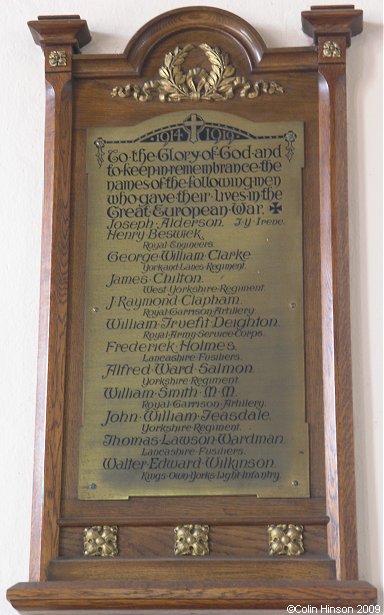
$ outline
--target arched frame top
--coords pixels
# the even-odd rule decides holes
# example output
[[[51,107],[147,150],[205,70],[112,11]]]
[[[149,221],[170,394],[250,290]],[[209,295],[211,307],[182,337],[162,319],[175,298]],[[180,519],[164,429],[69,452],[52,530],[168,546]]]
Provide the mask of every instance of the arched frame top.
[[[223,34],[236,41],[243,48],[252,72],[261,60],[266,49],[266,44],[257,31],[247,22],[233,13],[212,7],[187,7],[167,12],[145,24],[134,36],[127,45],[123,53],[132,67],[140,73],[143,65],[153,49],[160,43],[176,33],[188,32],[192,29],[211,31]]]

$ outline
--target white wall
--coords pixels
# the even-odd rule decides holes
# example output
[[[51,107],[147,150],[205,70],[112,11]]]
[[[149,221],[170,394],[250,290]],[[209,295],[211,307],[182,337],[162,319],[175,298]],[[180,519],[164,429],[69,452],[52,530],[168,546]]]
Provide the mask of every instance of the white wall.
[[[43,0],[14,0],[2,3],[1,89],[0,178],[1,193],[0,256],[2,298],[0,304],[1,339],[0,355],[0,415],[2,424],[0,432],[0,545],[1,577],[0,614],[15,613],[5,601],[3,588],[28,578],[29,535],[30,525],[37,339],[43,158],[44,82],[42,52],[32,41],[26,22],[40,15],[78,13],[87,20],[94,37],[83,53],[121,52],[132,35],[147,21],[161,12],[190,4],[215,6],[235,12],[255,26],[269,46],[308,45],[311,41],[301,30],[300,12],[311,5],[299,0],[165,0]],[[355,6],[365,11],[364,33],[355,39],[348,54],[351,284],[356,455],[360,577],[382,588],[381,548],[382,544],[381,384],[382,376],[381,354],[382,224],[382,41],[381,0],[362,0]]]

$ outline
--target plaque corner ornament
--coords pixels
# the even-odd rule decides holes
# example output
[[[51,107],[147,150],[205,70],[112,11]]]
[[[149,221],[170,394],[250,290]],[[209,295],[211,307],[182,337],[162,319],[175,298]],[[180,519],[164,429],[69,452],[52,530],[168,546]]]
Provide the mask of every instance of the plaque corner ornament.
[[[286,147],[286,158],[287,158],[290,163],[295,153],[295,149],[294,144],[297,138],[297,137],[296,133],[291,130],[288,131],[288,132],[284,134],[284,138],[287,144]]]
[[[105,141],[102,137],[98,137],[94,142],[94,144],[96,148],[96,157],[98,164],[99,167],[101,167],[104,160],[104,154],[105,156],[104,148],[106,143]]]
[[[276,525],[268,525],[269,543],[269,555],[272,556],[280,555],[297,556],[302,555],[305,551],[303,543],[303,531],[304,529],[302,525],[288,524],[280,524]]]
[[[175,47],[174,51],[166,53],[163,65],[158,69],[160,79],[147,81],[141,86],[129,83],[125,86],[115,86],[110,93],[112,97],[133,98],[140,102],[152,101],[157,95],[159,102],[202,101],[220,101],[232,99],[238,90],[240,97],[252,99],[264,94],[271,95],[284,93],[283,87],[275,81],[267,81],[261,80],[253,82],[249,81],[243,76],[236,74],[236,69],[230,62],[229,55],[217,47],[212,47],[205,42],[196,47],[201,49],[210,64],[209,71],[200,67],[192,67],[185,73],[182,68],[184,62],[189,54],[196,46],[189,43],[183,47]]]
[[[54,50],[49,53],[48,60],[48,62],[51,67],[56,67],[67,66],[67,55],[65,51]]]
[[[190,524],[188,525],[182,525],[178,526],[174,529],[175,539],[175,543],[174,552],[176,556],[204,556],[209,555],[209,525]]]
[[[107,557],[114,557],[118,555],[117,540],[118,530],[118,526],[109,526],[106,525],[102,526],[93,526],[83,529],[84,548],[83,552],[84,556]]]

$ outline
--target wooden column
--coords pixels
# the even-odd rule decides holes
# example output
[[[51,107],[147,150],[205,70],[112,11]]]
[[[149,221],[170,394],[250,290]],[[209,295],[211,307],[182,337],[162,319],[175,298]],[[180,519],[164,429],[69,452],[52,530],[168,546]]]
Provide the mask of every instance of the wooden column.
[[[352,4],[341,7],[312,7],[311,11],[302,13],[303,30],[313,38],[318,50],[319,78],[319,111],[321,130],[319,135],[320,181],[321,286],[322,297],[323,355],[323,376],[327,513],[331,519],[328,525],[328,548],[330,556],[335,560],[338,580],[357,579],[357,553],[353,434],[351,344],[349,278],[348,229],[346,92],[346,48],[350,45],[351,37],[362,32],[362,10],[354,10]]]
[[[45,152],[45,175],[42,240],[40,306],[38,370],[34,485],[30,571],[30,579],[36,581],[47,579],[47,563],[58,554],[58,542],[59,534],[57,522],[60,509],[65,363],[66,343],[70,192],[72,124],[72,54],[78,52],[80,47],[91,39],[86,22],[75,16],[41,18],[28,24],[36,43],[40,45],[45,56],[46,97]]]

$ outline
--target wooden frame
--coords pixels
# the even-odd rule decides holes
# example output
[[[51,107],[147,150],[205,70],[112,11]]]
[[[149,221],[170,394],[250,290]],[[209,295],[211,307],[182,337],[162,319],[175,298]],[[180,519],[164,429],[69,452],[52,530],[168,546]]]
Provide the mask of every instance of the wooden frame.
[[[78,16],[43,17],[29,24],[34,40],[44,51],[46,74],[45,194],[44,201],[36,439],[30,582],[17,585],[8,591],[8,598],[19,612],[103,613],[139,609],[239,609],[282,608],[297,602],[319,605],[351,606],[374,603],[377,591],[367,583],[358,581],[356,544],[349,304],[347,174],[345,81],[346,51],[352,37],[362,31],[362,11],[347,7],[316,7],[302,13],[303,30],[313,38],[314,47],[267,49],[260,35],[242,19],[222,10],[199,7],[172,11],[149,22],[133,38],[121,55],[79,55],[80,48],[91,40],[87,23]],[[134,119],[127,119],[127,106],[140,104],[113,99],[108,95],[113,86],[133,80],[153,79],[167,50],[184,41],[203,39],[226,48],[242,71],[257,78],[289,79],[293,89],[285,117],[305,119],[308,138],[306,149],[307,170],[303,178],[304,206],[304,273],[306,340],[307,408],[311,430],[311,497],[306,501],[283,499],[257,501],[252,497],[177,498],[170,503],[156,497],[151,512],[143,497],[127,502],[78,502],[76,495],[77,447],[81,385],[84,291],[85,231],[86,212],[85,129],[90,126],[119,125],[136,122],[158,112],[163,103],[148,103],[136,109]],[[217,546],[214,557],[203,560],[174,560],[167,541],[175,526],[189,520],[210,522]],[[295,561],[269,558],[261,549],[268,524],[288,521],[305,525],[307,552]],[[82,558],[82,530],[86,525],[121,525],[121,557],[106,562]],[[257,113],[265,121],[276,120],[283,106],[270,113],[262,102]],[[232,100],[230,109],[252,117],[252,109]],[[335,54],[325,52],[330,42],[339,51]],[[200,103],[211,109],[223,103]]]

